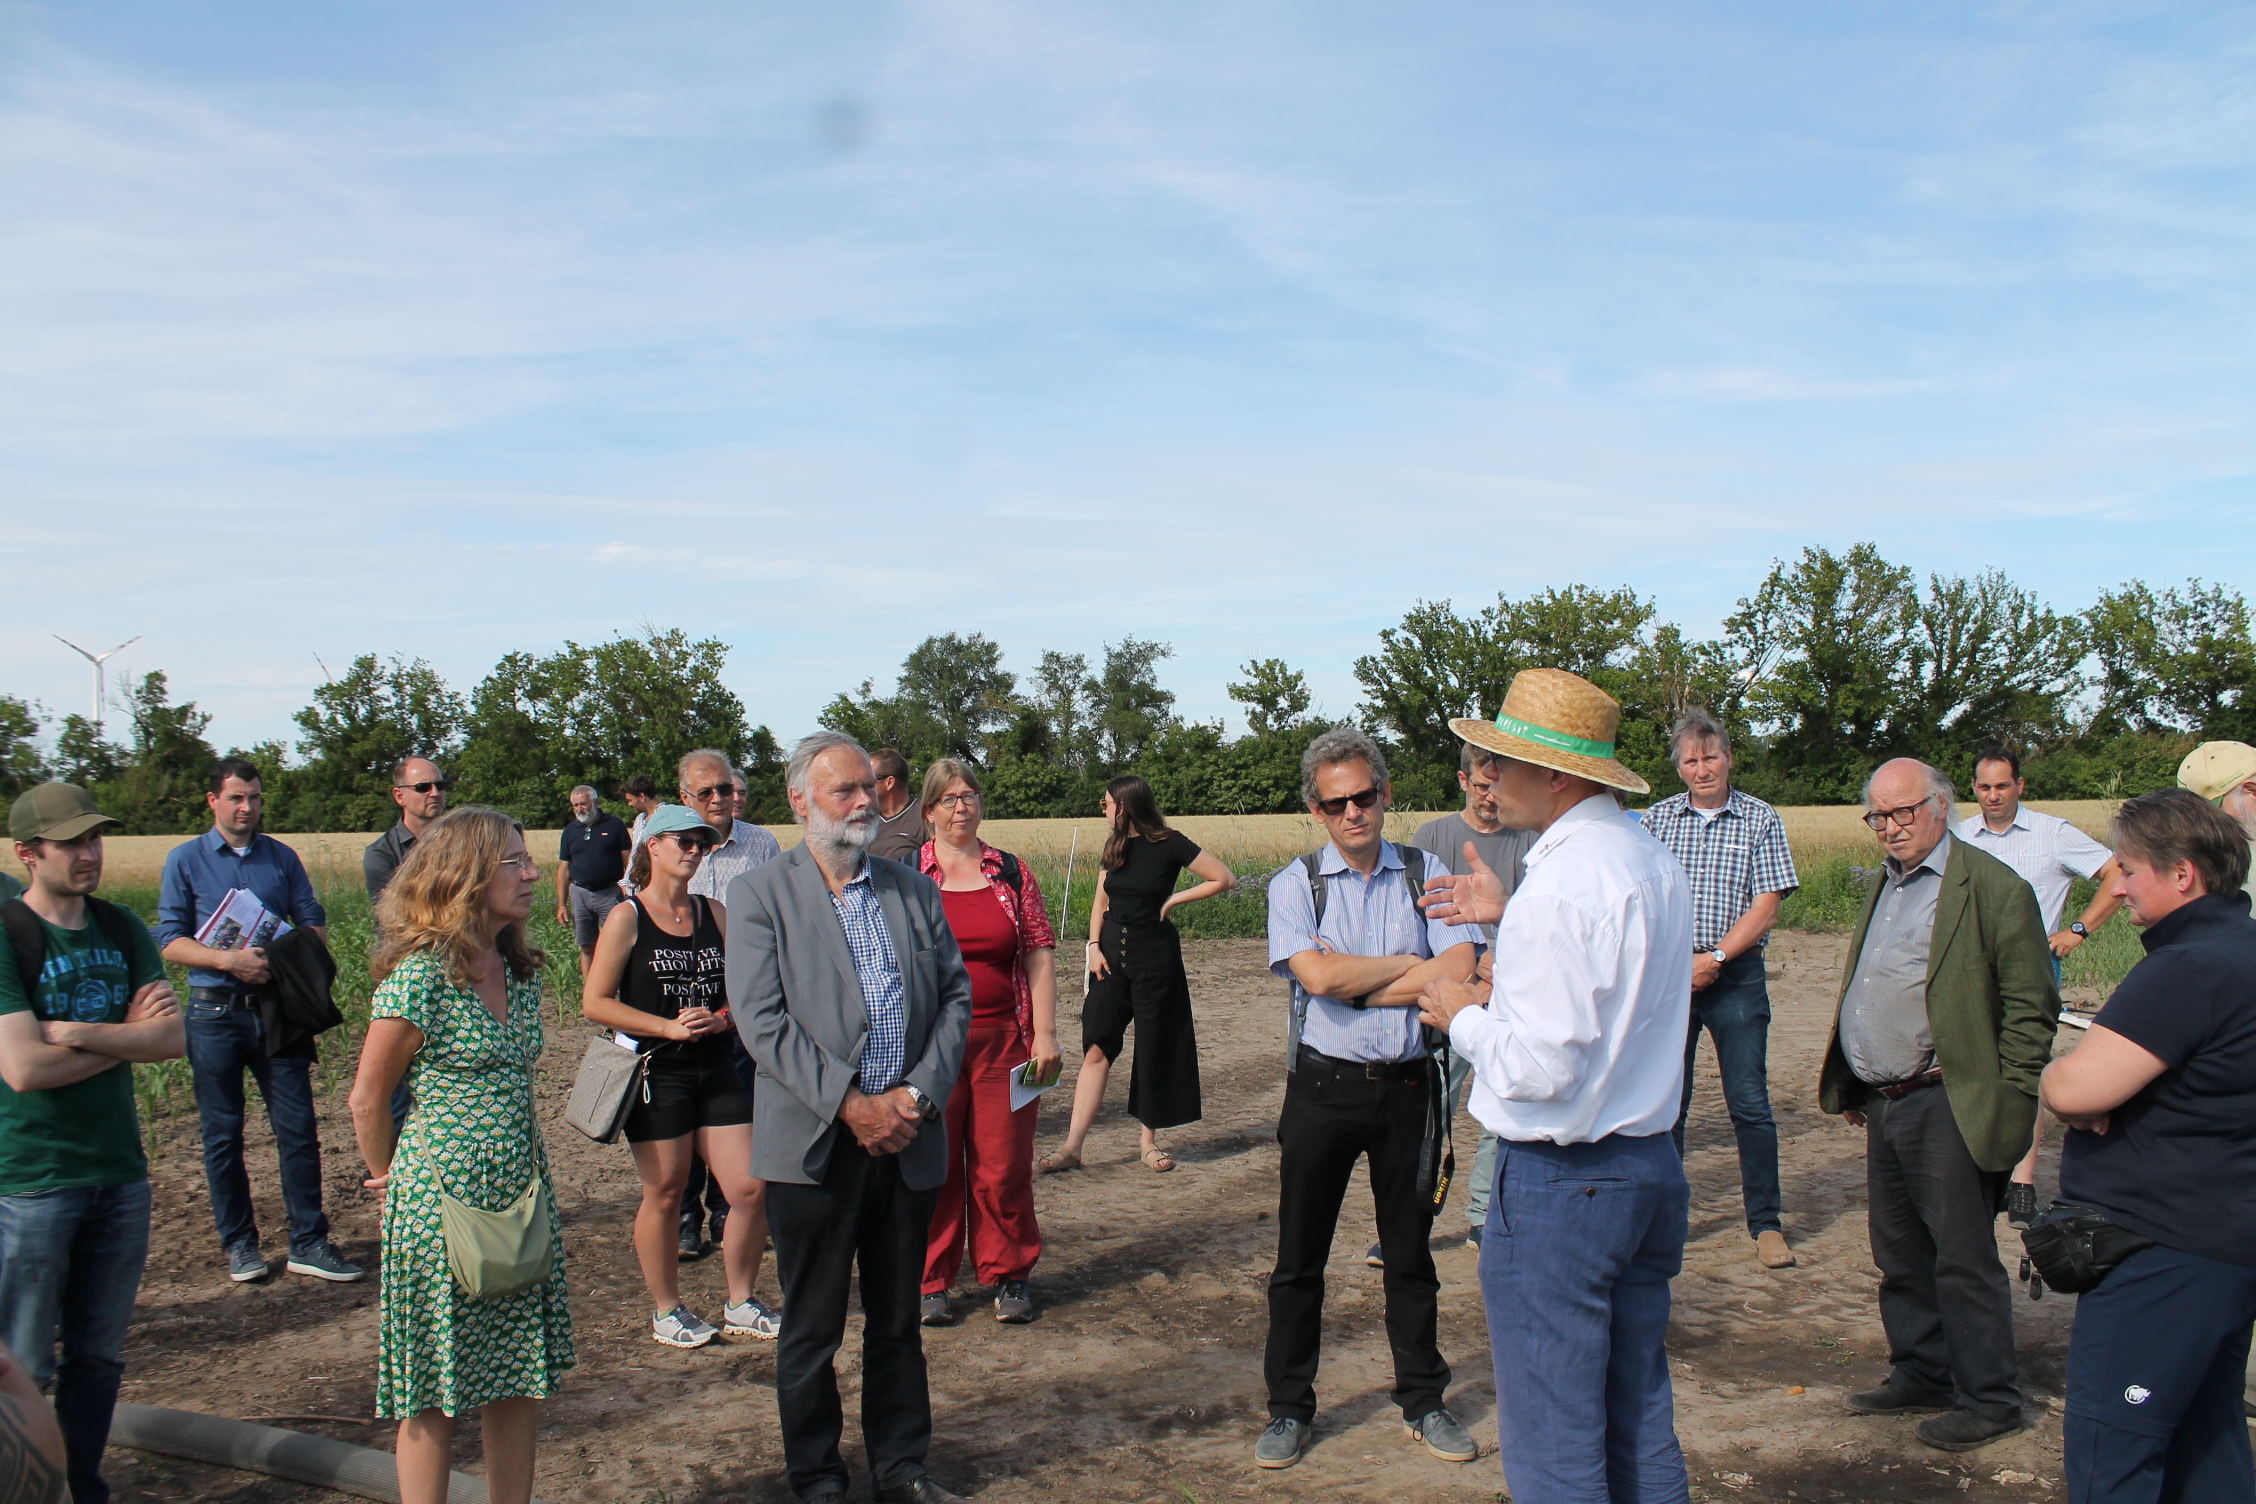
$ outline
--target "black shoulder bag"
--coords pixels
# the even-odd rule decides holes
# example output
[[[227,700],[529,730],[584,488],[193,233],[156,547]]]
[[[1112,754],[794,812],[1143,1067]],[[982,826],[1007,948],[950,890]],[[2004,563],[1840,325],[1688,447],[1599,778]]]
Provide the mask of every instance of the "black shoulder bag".
[[[2097,1287],[2124,1259],[2155,1245],[2154,1241],[2122,1227],[2097,1210],[2056,1200],[2023,1231],[2024,1248],[2034,1272],[2030,1280],[2031,1299],[2038,1299],[2045,1287],[2073,1294],[2083,1294]]]

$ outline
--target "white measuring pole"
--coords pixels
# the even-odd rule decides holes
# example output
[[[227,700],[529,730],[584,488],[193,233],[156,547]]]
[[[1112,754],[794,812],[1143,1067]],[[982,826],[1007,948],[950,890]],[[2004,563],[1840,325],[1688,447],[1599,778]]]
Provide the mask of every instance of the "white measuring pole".
[[[1076,823],[1072,832],[1072,838],[1069,848],[1069,862],[1065,890],[1062,900],[1062,909],[1069,922],[1070,914],[1071,892],[1078,838],[1078,824]]]

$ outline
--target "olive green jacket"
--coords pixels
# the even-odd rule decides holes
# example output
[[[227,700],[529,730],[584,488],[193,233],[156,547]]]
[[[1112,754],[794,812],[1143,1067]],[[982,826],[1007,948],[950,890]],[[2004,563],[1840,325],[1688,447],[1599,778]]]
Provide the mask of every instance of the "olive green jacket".
[[[2004,863],[1961,840],[1952,839],[1938,894],[1927,974],[1928,1011],[1936,1058],[1955,1119],[1977,1165],[1992,1172],[2006,1172],[2026,1154],[2034,1137],[2039,1077],[2050,1060],[2060,1004],[2047,935],[2031,886]],[[1834,1026],[1820,1076],[1820,1105],[1829,1115],[1861,1107],[1870,1091],[1849,1069],[1839,1042],[1840,1014],[1885,878],[1867,898],[1844,967]]]

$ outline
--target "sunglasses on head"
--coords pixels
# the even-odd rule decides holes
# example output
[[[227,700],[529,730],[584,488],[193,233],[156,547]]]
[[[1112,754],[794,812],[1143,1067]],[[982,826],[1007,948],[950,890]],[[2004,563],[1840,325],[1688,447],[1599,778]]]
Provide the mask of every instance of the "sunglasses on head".
[[[1317,808],[1326,816],[1335,818],[1343,815],[1351,802],[1356,808],[1368,810],[1375,805],[1379,797],[1379,790],[1375,785],[1355,794],[1316,801]]]
[[[407,789],[419,794],[427,794],[433,791],[446,792],[452,787],[450,781],[443,779],[439,780],[420,782],[409,784],[394,784],[395,789]]]

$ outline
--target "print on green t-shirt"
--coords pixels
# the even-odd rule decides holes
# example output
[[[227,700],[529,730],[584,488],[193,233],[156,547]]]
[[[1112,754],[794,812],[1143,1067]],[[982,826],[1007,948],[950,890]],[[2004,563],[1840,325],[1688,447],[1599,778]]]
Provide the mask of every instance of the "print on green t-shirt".
[[[131,1066],[122,1062],[87,1079],[67,1086],[20,1093],[0,1080],[0,1196],[63,1188],[127,1184],[147,1177],[147,1166],[139,1132]],[[123,915],[133,940],[131,957],[122,956],[90,914],[82,930],[65,930],[43,921],[48,949],[34,999],[25,998],[20,970],[6,940],[0,937],[0,1015],[30,1010],[40,1019],[98,1023],[122,1023],[132,996],[142,986],[165,976],[161,959],[146,925],[136,915]]]

